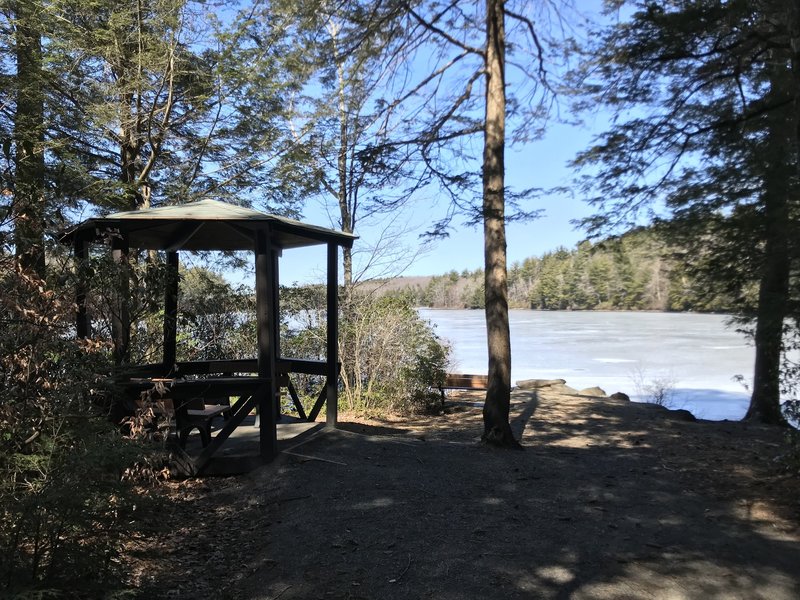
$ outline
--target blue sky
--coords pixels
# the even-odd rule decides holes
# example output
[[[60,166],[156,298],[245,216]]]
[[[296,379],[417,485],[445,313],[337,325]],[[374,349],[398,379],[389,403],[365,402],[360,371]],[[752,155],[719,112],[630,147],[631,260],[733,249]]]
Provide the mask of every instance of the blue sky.
[[[430,223],[441,218],[446,212],[446,201],[430,197],[410,203],[402,213],[392,215],[393,221],[390,225],[385,221],[371,226],[363,221],[355,232],[362,237],[356,244],[356,263],[372,255],[371,249],[386,228],[403,231],[389,241],[390,254],[385,257],[384,265],[391,263],[393,268],[371,268],[366,277],[434,275],[451,271],[474,270],[483,266],[483,239],[481,227],[465,227],[456,218],[451,235],[423,250],[420,235]],[[587,147],[595,134],[604,130],[608,124],[608,115],[601,112],[593,118],[589,117],[590,126],[569,125],[552,121],[543,139],[515,147],[506,147],[506,184],[513,189],[570,187],[573,174],[567,164],[580,151]],[[507,226],[508,258],[509,265],[563,246],[572,247],[586,236],[570,222],[592,213],[578,195],[553,193],[540,198],[525,208],[544,211],[539,219],[525,223],[512,223]],[[324,248],[298,251],[287,251],[281,261],[281,282],[285,284],[314,282],[323,280],[326,257]],[[320,201],[311,201],[304,211],[303,221],[335,228],[335,215],[331,215]],[[599,0],[581,0],[576,8],[597,18]],[[568,107],[565,101],[552,112],[568,116]],[[480,156],[481,148],[473,148],[473,154]],[[476,136],[474,144],[482,144],[481,136]],[[509,72],[509,86],[515,85]],[[578,36],[583,30],[573,30]]]
[[[445,208],[443,204],[432,207],[424,201],[409,204],[403,215],[396,215],[395,226],[399,222],[407,228],[398,239],[392,239],[391,244],[398,254],[396,271],[391,269],[385,274],[411,276],[440,274],[450,271],[474,270],[483,266],[483,240],[481,227],[457,226],[448,238],[436,242],[423,253],[414,257],[423,245],[419,237],[427,223],[441,216]],[[572,176],[568,161],[589,144],[594,131],[601,131],[606,124],[600,116],[591,127],[553,123],[543,139],[518,147],[508,148],[506,152],[506,182],[515,188],[569,186]],[[586,236],[569,221],[590,214],[591,210],[576,194],[552,194],[535,201],[530,207],[543,209],[542,218],[526,223],[512,223],[507,228],[509,265],[531,256],[537,256],[561,246],[572,247]],[[307,250],[286,251],[281,261],[281,282],[285,285],[323,281],[326,256],[324,248],[312,248]],[[333,220],[319,203],[311,203],[305,211],[303,221],[332,228]],[[365,227],[356,233],[362,236],[355,249],[375,244],[381,227]],[[383,275],[384,271],[374,268],[372,276]]]

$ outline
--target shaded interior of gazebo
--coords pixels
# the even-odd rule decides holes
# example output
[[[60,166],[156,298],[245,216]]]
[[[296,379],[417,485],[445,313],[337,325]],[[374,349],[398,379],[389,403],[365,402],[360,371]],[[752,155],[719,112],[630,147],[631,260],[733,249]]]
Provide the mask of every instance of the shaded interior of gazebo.
[[[326,424],[334,428],[337,422],[338,358],[338,247],[352,247],[356,236],[213,200],[204,200],[182,205],[117,213],[87,220],[67,232],[62,241],[72,244],[77,261],[87,260],[91,244],[109,243],[115,262],[126,263],[131,248],[162,251],[166,254],[167,275],[164,293],[163,360],[157,364],[123,366],[116,375],[119,388],[134,396],[152,389],[164,389],[175,405],[176,419],[187,412],[181,409],[189,399],[240,396],[224,425],[186,468],[192,475],[210,471],[214,455],[254,408],[259,414],[259,462],[270,461],[278,454],[277,421],[279,417],[281,385],[286,385],[302,419],[314,422],[324,404],[326,409]],[[178,271],[180,253],[187,251],[248,251],[254,253],[257,330],[257,355],[254,359],[177,362]],[[325,362],[281,357],[279,329],[279,258],[284,249],[327,245],[327,349]],[[288,378],[292,372],[323,376],[326,382],[311,411],[306,415]],[[87,308],[87,281],[77,287],[77,335],[85,338],[91,334],[91,316]],[[125,347],[129,333],[126,329],[123,315],[113,315],[112,332],[116,348]]]

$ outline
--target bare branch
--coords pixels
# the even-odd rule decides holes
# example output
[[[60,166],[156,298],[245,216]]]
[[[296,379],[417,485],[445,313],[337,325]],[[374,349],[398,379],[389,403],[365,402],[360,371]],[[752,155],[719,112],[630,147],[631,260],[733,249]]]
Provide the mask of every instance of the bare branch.
[[[548,74],[545,66],[544,53],[543,47],[536,31],[534,23],[526,17],[504,7],[504,13],[508,16],[519,21],[526,26],[533,42],[536,48],[536,52],[538,67],[538,77],[540,82],[548,91],[553,92],[548,79]]]
[[[455,38],[434,24],[436,18],[432,23],[426,20],[406,3],[407,10],[422,27],[442,38],[451,44],[461,48],[464,52],[480,56],[485,58],[485,50],[466,44]]]

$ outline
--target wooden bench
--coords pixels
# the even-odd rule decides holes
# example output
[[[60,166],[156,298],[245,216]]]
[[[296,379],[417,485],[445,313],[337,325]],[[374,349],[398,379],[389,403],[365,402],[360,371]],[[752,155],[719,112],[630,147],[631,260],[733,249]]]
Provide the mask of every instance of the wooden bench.
[[[185,447],[188,436],[192,429],[198,429],[203,447],[207,447],[211,440],[211,427],[213,419],[221,415],[227,420],[230,416],[232,409],[229,396],[220,396],[219,393],[207,396],[205,388],[209,387],[207,381],[198,380],[181,382],[175,388],[176,380],[172,378],[133,378],[125,384],[129,394],[133,396],[137,405],[146,398],[151,402],[155,401],[154,412],[162,415],[174,423],[175,431],[180,446]]]
[[[231,409],[230,402],[223,403],[224,399],[219,399],[219,403],[210,402],[198,397],[184,402],[185,412],[176,411],[176,428],[179,442],[181,447],[185,447],[187,437],[192,429],[197,428],[200,434],[202,446],[207,447],[211,440],[211,427],[213,419],[222,415],[226,420],[229,418]]]
[[[447,374],[444,381],[439,387],[443,407],[445,398],[445,390],[486,390],[488,385],[488,377],[484,375],[468,374]]]

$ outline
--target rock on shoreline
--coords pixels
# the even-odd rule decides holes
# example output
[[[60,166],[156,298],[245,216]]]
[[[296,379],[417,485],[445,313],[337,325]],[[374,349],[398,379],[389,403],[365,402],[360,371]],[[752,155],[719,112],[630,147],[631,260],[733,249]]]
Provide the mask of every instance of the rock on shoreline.
[[[577,390],[567,385],[565,379],[529,379],[516,381],[516,388],[523,390],[545,390],[560,394],[565,394],[604,399],[630,401],[630,397],[621,391],[610,395],[604,390],[598,386]],[[676,420],[691,422],[697,421],[696,417],[689,411],[684,409],[673,409],[653,403],[639,402],[641,406],[661,412],[668,418]]]

